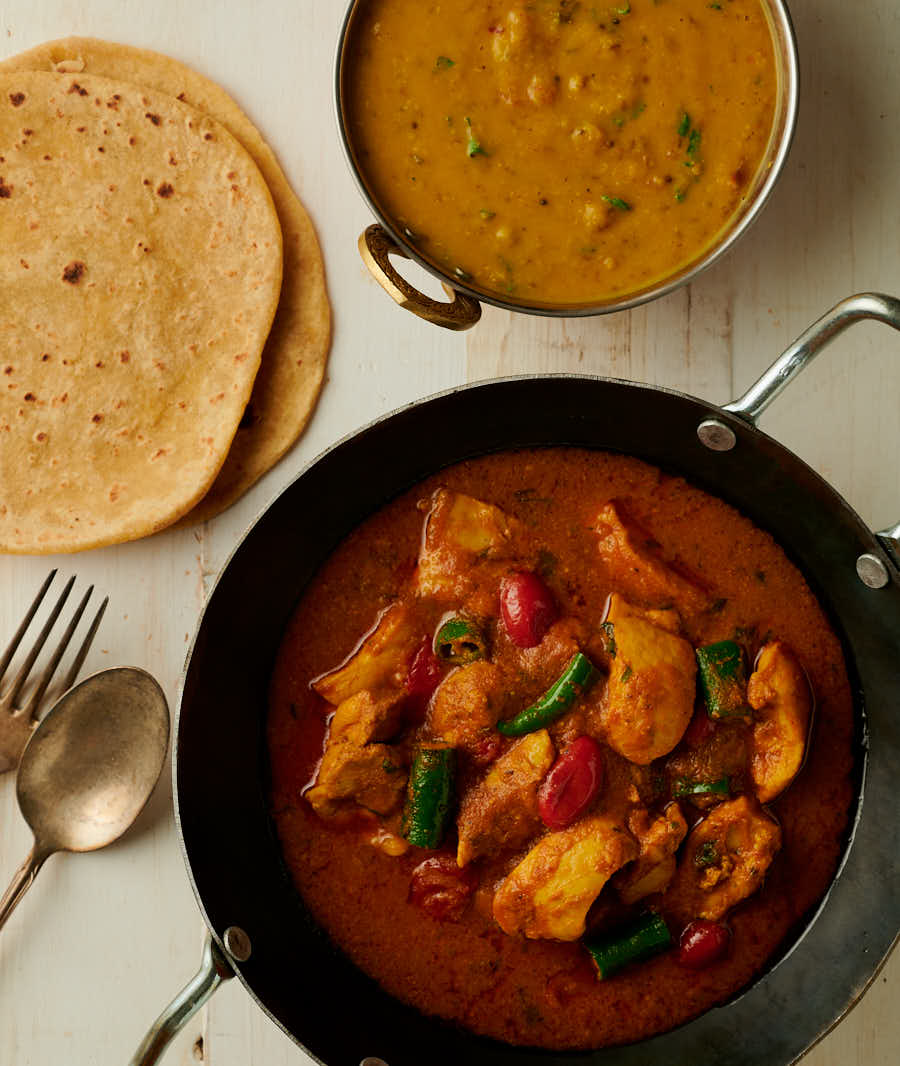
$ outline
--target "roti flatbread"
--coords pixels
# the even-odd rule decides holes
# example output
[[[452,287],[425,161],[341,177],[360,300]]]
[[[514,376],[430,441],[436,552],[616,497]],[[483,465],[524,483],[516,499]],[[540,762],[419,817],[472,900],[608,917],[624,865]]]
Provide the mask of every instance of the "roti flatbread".
[[[321,253],[312,222],[259,131],[234,101],[219,85],[181,63],[158,53],[90,38],[73,37],[49,42],[0,62],[0,71],[37,69],[99,74],[155,89],[184,101],[216,119],[229,130],[254,158],[270,188],[284,236],[284,275],[281,298],[250,401],[222,471],[206,497],[184,522],[206,521],[225,509],[280,459],[301,434],[312,413],[323,381],[331,337],[331,318]]]
[[[282,267],[281,229],[266,183],[250,156],[219,122],[166,94],[93,75],[23,72],[0,77],[0,551],[27,553],[74,551],[144,536],[177,520],[205,495],[222,466],[249,397],[279,297]]]

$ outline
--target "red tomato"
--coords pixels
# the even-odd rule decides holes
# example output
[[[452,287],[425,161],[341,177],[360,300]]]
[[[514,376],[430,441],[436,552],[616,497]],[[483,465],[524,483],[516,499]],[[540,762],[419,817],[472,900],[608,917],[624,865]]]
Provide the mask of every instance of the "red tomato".
[[[580,736],[557,759],[541,785],[538,793],[539,809],[542,820],[550,829],[557,830],[564,829],[578,818],[598,795],[603,783],[603,760],[600,745],[589,736]]]
[[[469,867],[459,868],[454,857],[446,855],[438,855],[423,861],[413,869],[407,901],[417,906],[431,917],[443,921],[456,921],[460,919],[478,882],[477,876]]]
[[[533,647],[540,643],[546,632],[558,616],[558,609],[553,595],[541,579],[532,572],[514,572],[502,580],[500,588],[500,603],[501,615],[508,634],[514,644],[523,648]]]
[[[442,680],[444,668],[433,651],[432,642],[427,636],[418,647],[410,663],[405,684],[408,693],[418,708],[424,710],[431,696]]]
[[[680,936],[677,960],[680,964],[691,969],[702,969],[717,961],[725,955],[730,941],[730,930],[721,923],[703,919],[696,919],[685,928]]]

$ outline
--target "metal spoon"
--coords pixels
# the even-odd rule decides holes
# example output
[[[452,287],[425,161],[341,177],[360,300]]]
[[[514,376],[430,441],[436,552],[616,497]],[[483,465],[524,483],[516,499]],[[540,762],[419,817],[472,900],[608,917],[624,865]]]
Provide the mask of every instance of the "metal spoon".
[[[129,828],[146,803],[160,775],[168,744],[169,720],[167,700],[153,676],[135,667],[110,668],[88,677],[64,694],[38,725],[23,754],[17,776],[17,797],[22,813],[34,833],[35,843],[0,902],[0,928],[33,882],[44,861],[56,851],[84,852],[99,849],[113,842]]]

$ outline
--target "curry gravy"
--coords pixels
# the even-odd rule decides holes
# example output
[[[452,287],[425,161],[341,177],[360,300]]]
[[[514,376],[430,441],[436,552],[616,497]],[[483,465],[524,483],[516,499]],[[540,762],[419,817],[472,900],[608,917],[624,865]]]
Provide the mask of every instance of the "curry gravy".
[[[777,82],[771,31],[759,0],[532,0],[361,0],[348,48],[345,103],[349,133],[360,170],[381,210],[443,271],[517,304],[592,305],[633,293],[678,272],[705,252],[745,200],[763,160],[773,122]]]
[[[837,866],[851,800],[853,709],[840,644],[803,577],[771,538],[725,503],[636,459],[601,452],[554,448],[486,456],[448,468],[386,506],[351,534],[327,560],[301,600],[281,646],[272,683],[268,734],[272,774],[272,808],[287,863],[310,912],[345,953],[392,994],[418,1008],[504,1042],[553,1048],[585,1048],[634,1041],[673,1027],[730,998],[761,970],[795,924],[824,893]],[[394,858],[368,844],[354,827],[340,829],[314,815],[302,794],[316,772],[331,709],[310,687],[310,680],[340,663],[371,625],[375,615],[408,586],[420,548],[423,514],[416,504],[441,485],[490,502],[525,524],[552,563],[546,577],[563,613],[596,626],[613,587],[598,562],[596,516],[606,502],[615,497],[661,545],[667,559],[697,577],[708,592],[708,606],[691,617],[686,633],[694,645],[740,635],[753,647],[774,634],[794,649],[810,679],[817,707],[807,761],[796,780],[771,804],[784,838],[762,889],[728,914],[733,939],[728,957],[699,972],[681,968],[672,950],[598,982],[582,945],[504,935],[491,916],[492,875],[500,878],[521,853],[488,870],[461,921],[440,921],[420,911],[408,898],[411,870],[428,853],[416,848]],[[689,823],[701,815],[685,804]]]

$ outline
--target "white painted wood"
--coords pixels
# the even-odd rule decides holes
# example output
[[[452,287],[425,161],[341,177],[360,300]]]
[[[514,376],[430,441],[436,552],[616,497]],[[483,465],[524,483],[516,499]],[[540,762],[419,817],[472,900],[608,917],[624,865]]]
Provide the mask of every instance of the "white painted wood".
[[[793,12],[801,44],[803,92],[800,127],[787,172],[760,222],[731,255],[689,288],[647,307],[611,318],[567,321],[517,317],[492,309],[466,338],[440,331],[398,310],[368,277],[356,253],[356,238],[369,219],[344,163],[331,114],[332,57],[344,0],[259,0],[253,5],[229,5],[213,0],[163,0],[151,5],[133,0],[0,0],[0,56],[70,33],[87,34],[159,49],[196,66],[230,89],[267,136],[311,211],[323,242],[335,314],[335,340],[326,389],[309,431],[288,457],[228,513],[206,526],[60,560],[0,557],[0,642],[11,632],[51,562],[110,593],[111,606],[87,667],[132,663],[154,671],[173,701],[185,651],[206,591],[241,533],[254,517],[307,462],[341,436],[394,407],[465,380],[542,370],[601,373],[663,384],[723,403],[745,388],[784,346],[834,301],[869,287],[900,293],[900,209],[897,204],[900,10],[894,0],[847,5],[846,0],[795,0]],[[166,777],[132,835],[103,853],[52,858],[0,937],[0,1064],[97,1066],[127,1061],[146,1026],[198,965],[203,930],[178,849]],[[899,446],[900,342],[883,327],[865,326],[842,339],[764,417],[763,426],[823,473],[870,522],[883,525],[900,517],[900,483],[893,458]],[[311,1061],[265,1017],[236,981],[228,983],[189,1027],[165,1060],[176,1066],[300,1066]],[[900,989],[900,961],[894,957],[861,1003],[805,1060],[810,1066],[886,1066],[900,1057],[900,1023],[892,1006]],[[0,877],[11,874],[30,844],[8,776],[0,781]]]

